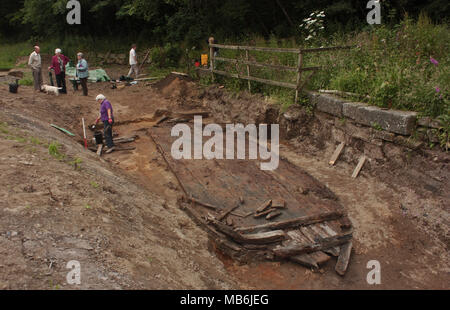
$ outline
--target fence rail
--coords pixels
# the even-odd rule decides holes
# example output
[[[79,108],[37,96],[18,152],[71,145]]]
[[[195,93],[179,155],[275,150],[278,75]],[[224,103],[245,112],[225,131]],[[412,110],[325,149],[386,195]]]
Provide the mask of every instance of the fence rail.
[[[248,81],[248,88],[251,92],[251,85],[250,81],[258,82],[270,85],[283,87],[293,89],[295,90],[295,102],[298,102],[299,93],[312,76],[321,68],[320,66],[306,67],[303,66],[303,58],[304,54],[330,51],[353,48],[355,46],[341,46],[305,49],[299,48],[276,48],[247,46],[229,45],[215,44],[209,44],[210,50],[210,69],[199,69],[201,70],[210,72],[213,78],[215,74],[246,80]],[[252,61],[249,60],[249,51],[257,51],[281,53],[289,53],[298,54],[298,61],[296,67],[269,64]],[[250,75],[250,66],[261,67],[276,70],[295,72],[297,73],[296,79],[296,83],[289,83],[254,77]],[[247,71],[247,75],[241,75],[239,73],[232,73],[215,69],[216,61],[220,61],[237,64],[242,64],[246,65]],[[216,57],[214,51],[215,48],[235,50],[241,50],[246,52],[246,60],[220,57]],[[302,73],[308,71],[312,72],[302,81]]]

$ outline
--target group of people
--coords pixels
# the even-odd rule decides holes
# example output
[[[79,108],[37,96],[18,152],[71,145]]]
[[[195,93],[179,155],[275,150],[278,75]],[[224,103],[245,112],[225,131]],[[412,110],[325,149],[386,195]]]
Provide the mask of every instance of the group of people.
[[[61,49],[57,47],[55,54],[52,58],[51,64],[48,68],[49,71],[53,70],[55,74],[57,86],[60,90],[59,92],[63,94],[67,94],[66,81],[65,73],[67,64],[70,60],[67,56],[63,55]],[[34,87],[35,91],[42,91],[43,80],[42,77],[42,60],[39,46],[34,46],[34,51],[30,54],[28,64],[32,71]],[[87,80],[89,76],[88,64],[84,57],[83,53],[79,52],[77,56],[78,61],[76,67],[76,75],[79,80],[82,87],[84,97],[88,95]]]
[[[114,118],[112,105],[103,94],[99,94],[96,98],[96,100],[100,105],[100,112],[95,124],[97,124],[101,121],[103,122],[104,130],[104,135],[107,149],[107,153],[113,152],[114,148],[112,129],[114,122]],[[67,56],[63,55],[61,49],[57,47],[55,54],[52,58],[51,64],[48,68],[49,71],[53,70],[55,74],[57,86],[62,94],[67,94],[66,79],[66,66],[70,60]],[[42,60],[39,46],[34,46],[34,50],[29,57],[28,65],[31,67],[35,91],[42,91],[43,80],[42,77]],[[76,76],[82,87],[84,97],[88,95],[87,80],[89,76],[89,69],[87,61],[84,57],[83,53],[79,52],[77,56],[78,61],[76,67]],[[133,43],[129,55],[130,70],[127,76],[129,77],[134,73],[137,79],[139,72],[136,49],[137,45]]]

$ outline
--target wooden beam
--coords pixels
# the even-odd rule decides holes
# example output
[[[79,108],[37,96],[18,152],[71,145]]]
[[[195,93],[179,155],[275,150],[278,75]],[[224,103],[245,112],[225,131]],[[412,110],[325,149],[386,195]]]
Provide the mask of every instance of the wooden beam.
[[[365,154],[364,156],[363,154],[360,158],[358,163],[352,175],[352,178],[356,178],[359,174],[359,173],[361,170],[365,162],[366,158]]]
[[[302,70],[303,62],[303,55],[301,51],[299,53],[298,60],[297,75],[296,84],[295,101],[296,105],[298,103],[299,91],[301,79]]]
[[[335,266],[335,270],[338,274],[342,276],[345,275],[348,265],[350,258],[352,247],[352,242],[350,241],[341,246],[339,255],[338,260]]]
[[[239,202],[238,204],[237,204],[233,206],[229,207],[221,212],[218,218],[219,221],[223,220],[227,215],[240,206]]]
[[[290,227],[301,226],[312,224],[328,220],[335,220],[340,218],[343,216],[343,212],[339,211],[329,211],[327,212],[323,212],[318,214],[310,215],[305,216],[287,220],[270,223],[251,226],[244,227],[240,227],[236,228],[236,231],[240,231],[244,232],[247,231],[251,231],[259,229],[281,229]]]
[[[297,255],[319,251],[335,246],[341,245],[346,243],[352,239],[352,233],[328,238],[326,238],[319,240],[315,243],[299,243],[295,241],[292,241],[287,244],[282,246],[280,245],[273,249],[274,255],[281,257],[289,257]]]
[[[296,89],[297,87],[295,84],[283,82],[274,81],[265,79],[248,76],[241,76],[237,74],[234,74],[223,71],[217,70],[213,70],[212,69],[213,73],[229,77],[244,79],[267,84],[275,86],[290,88],[292,89]]]
[[[329,165],[334,165],[336,161],[341,153],[345,145],[345,143],[343,142],[341,142],[336,149],[331,158],[329,162]]]
[[[321,52],[336,50],[345,49],[350,49],[355,47],[357,46],[338,46],[334,47],[330,47],[318,48],[302,49],[301,52],[304,53]]]
[[[215,47],[224,49],[239,50],[248,50],[257,51],[274,52],[296,53],[295,54],[299,53],[299,48],[273,48],[265,47],[245,46],[230,45],[214,44],[210,44],[209,46],[211,47]]]

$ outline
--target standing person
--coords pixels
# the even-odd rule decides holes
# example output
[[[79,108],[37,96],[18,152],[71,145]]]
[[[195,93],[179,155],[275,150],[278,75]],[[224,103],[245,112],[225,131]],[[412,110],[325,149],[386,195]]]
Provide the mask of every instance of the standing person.
[[[34,82],[34,87],[35,91],[41,91],[41,88],[43,83],[42,74],[42,70],[41,66],[42,64],[40,52],[40,47],[38,46],[34,46],[34,50],[30,55],[29,59],[28,64],[31,68]]]
[[[77,55],[78,61],[76,68],[77,72],[77,76],[80,80],[83,91],[83,95],[86,96],[88,95],[87,80],[89,76],[88,65],[87,61],[84,58],[84,57],[83,53],[79,52]]]
[[[99,116],[96,120],[96,125],[101,120],[104,125],[104,135],[106,143],[108,149],[105,153],[111,153],[114,149],[113,136],[112,131],[112,127],[114,123],[113,109],[111,104],[106,98],[103,94],[99,94],[96,98],[96,100],[100,105],[100,111]]]
[[[139,73],[137,57],[136,50],[137,46],[136,44],[132,44],[132,47],[129,53],[129,60],[130,68],[129,72],[127,76],[130,77],[133,72],[135,73],[137,79],[138,77],[138,73]]]
[[[69,58],[62,54],[62,53],[61,49],[57,48],[55,51],[55,56],[52,57],[52,61],[51,66],[47,69],[52,70],[54,70],[56,78],[56,80],[58,88],[62,88],[60,92],[60,93],[67,94],[66,84],[65,77],[65,69],[66,65],[69,61]]]

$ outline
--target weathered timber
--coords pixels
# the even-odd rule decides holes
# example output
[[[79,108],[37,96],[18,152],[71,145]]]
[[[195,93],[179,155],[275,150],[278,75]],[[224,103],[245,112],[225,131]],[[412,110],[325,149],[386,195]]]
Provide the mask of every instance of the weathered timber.
[[[319,240],[315,243],[299,243],[293,240],[287,244],[278,246],[273,249],[273,253],[277,256],[285,258],[311,252],[320,251],[336,246],[341,245],[347,242],[352,239],[352,233],[333,237],[326,238]]]
[[[221,232],[227,235],[231,238],[238,243],[245,244],[245,243],[252,244],[264,244],[277,242],[283,240],[286,236],[283,230],[275,230],[267,232],[251,234],[242,234],[234,230],[225,224],[211,217],[207,219],[213,226]]]
[[[348,265],[350,258],[352,247],[352,242],[350,241],[341,246],[340,250],[340,254],[338,258],[338,260],[336,264],[335,269],[338,274],[342,276],[345,275]]]
[[[261,204],[261,206],[256,209],[256,213],[260,213],[262,212],[271,206],[272,200],[269,200],[265,201],[265,202]]]
[[[254,214],[254,218],[257,218],[262,217],[267,215],[273,211],[275,210],[270,208],[261,212],[257,213]]]
[[[227,215],[240,206],[240,204],[236,204],[236,205],[229,207],[222,211],[218,218],[219,221],[223,220]]]
[[[329,165],[334,165],[338,158],[344,148],[345,144],[344,142],[341,142],[336,149],[331,158],[329,162]]]
[[[295,218],[277,222],[258,225],[244,227],[240,227],[235,230],[240,231],[252,231],[258,229],[279,229],[297,226],[302,226],[312,224],[319,222],[338,219],[343,216],[343,211],[328,211],[317,214]]]
[[[359,173],[361,170],[365,162],[366,158],[365,154],[364,156],[363,154],[360,158],[358,163],[352,175],[352,178],[356,178],[359,174]]]
[[[274,199],[273,198],[271,207],[277,209],[277,208],[280,209],[286,208],[286,204],[285,200],[281,199]]]
[[[270,212],[266,217],[266,220],[270,220],[276,217],[277,217],[283,213],[279,211],[274,211]]]

